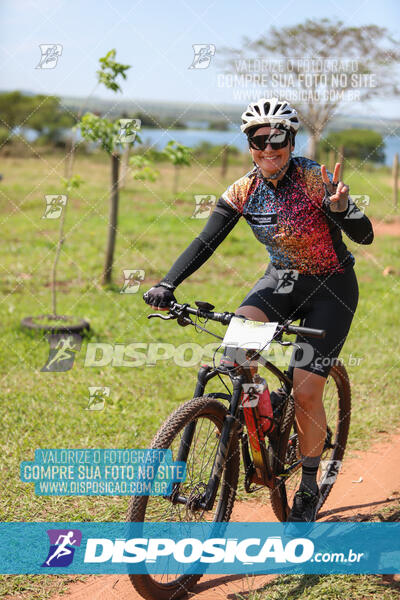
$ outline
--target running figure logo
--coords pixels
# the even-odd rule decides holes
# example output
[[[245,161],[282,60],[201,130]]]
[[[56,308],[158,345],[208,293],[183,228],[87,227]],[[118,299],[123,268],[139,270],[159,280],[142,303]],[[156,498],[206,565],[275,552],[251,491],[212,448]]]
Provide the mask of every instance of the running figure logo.
[[[194,56],[192,63],[189,67],[189,69],[205,69],[209,66],[211,59],[215,53],[215,44],[193,44]]]
[[[134,142],[137,134],[141,127],[141,119],[120,119],[119,122],[120,127],[119,138],[120,143],[130,143]]]
[[[54,530],[47,530],[50,543],[49,551],[46,559],[41,566],[44,567],[65,567],[70,565],[73,560],[76,547],[80,546],[82,539],[82,534],[80,530],[56,529]]]
[[[41,44],[39,45],[41,52],[41,58],[38,65],[37,64],[36,69],[52,69],[56,67],[58,60],[62,53],[63,46],[60,44]]]
[[[48,338],[50,345],[49,355],[46,363],[41,370],[43,372],[64,372],[69,370],[72,368],[75,358],[75,353],[80,350],[82,342],[82,337],[77,334],[67,334],[57,334],[49,335]]]
[[[135,293],[139,290],[140,284],[144,279],[145,275],[145,270],[139,270],[123,269],[124,277],[124,282],[123,286],[120,291],[120,293]]]
[[[277,286],[273,293],[289,293],[293,290],[294,284],[297,279],[299,274],[297,270],[278,269],[277,271],[279,277],[279,281]]]
[[[259,399],[262,392],[262,384],[246,383],[248,384],[242,384],[243,393],[242,404],[245,407],[253,407],[258,405]]]
[[[351,201],[349,201],[349,205],[348,210],[345,215],[345,219],[358,219],[363,217],[365,211],[365,207],[369,205],[370,197],[367,195],[352,195]]]
[[[67,203],[67,195],[45,195],[46,205],[44,214],[41,218],[51,219],[55,219],[59,218],[63,210]]]
[[[321,485],[328,484],[333,484],[341,470],[342,465],[342,461],[338,460],[322,460],[320,465],[322,473],[321,478]]]
[[[92,386],[87,389],[89,389],[89,399],[88,404],[85,410],[90,410],[94,411],[103,410],[105,405],[106,397],[110,396],[110,387],[94,387]]]
[[[216,201],[216,196],[211,194],[207,194],[205,195],[194,195],[195,200],[196,204],[194,212],[191,218],[200,218],[198,219],[208,218],[210,214],[212,209],[215,205]]]

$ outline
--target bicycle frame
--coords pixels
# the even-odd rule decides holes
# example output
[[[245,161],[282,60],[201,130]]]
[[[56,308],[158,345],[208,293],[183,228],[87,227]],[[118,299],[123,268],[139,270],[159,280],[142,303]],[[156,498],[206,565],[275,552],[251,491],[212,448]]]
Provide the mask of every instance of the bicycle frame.
[[[206,510],[211,510],[214,503],[227,457],[231,438],[235,427],[238,427],[241,437],[243,461],[251,483],[273,488],[275,484],[275,475],[268,460],[267,449],[257,407],[252,407],[252,423],[246,422],[249,437],[252,460],[250,456],[248,440],[244,433],[243,412],[239,413],[242,405],[243,384],[253,382],[250,364],[248,360],[240,365],[236,364],[231,367],[225,367],[213,368],[209,365],[202,365],[198,372],[198,378],[193,397],[203,396],[208,382],[217,375],[222,374],[229,376],[233,386],[232,396],[219,392],[207,394],[211,397],[224,399],[230,402],[227,416],[225,418],[211,472],[205,491],[199,504],[199,508]],[[177,460],[186,462],[196,428],[196,422],[194,421],[185,427],[177,456]],[[261,356],[257,355],[253,359],[268,369],[280,379],[289,396],[292,386],[292,381],[287,372],[283,372]],[[186,499],[176,494],[172,501],[186,503]]]
[[[194,397],[202,397],[209,380],[218,375],[229,375],[233,385],[232,396],[220,393],[211,393],[210,396],[229,400],[229,409],[224,421],[210,477],[205,490],[200,499],[194,500],[195,508],[210,510],[214,503],[225,463],[228,455],[229,447],[234,428],[238,426],[242,447],[242,453],[246,471],[245,489],[249,492],[251,483],[274,488],[276,481],[276,475],[271,465],[273,461],[268,461],[268,454],[257,406],[252,406],[248,417],[244,418],[250,438],[244,435],[243,410],[240,414],[243,392],[243,383],[253,384],[254,360],[272,372],[282,383],[288,398],[293,384],[289,370],[283,372],[255,351],[251,357],[248,350],[244,361],[239,364],[235,361],[222,363],[217,369],[205,364],[199,370]],[[196,301],[197,309],[191,308],[189,304],[179,304],[172,301],[169,307],[169,314],[165,316],[158,314],[150,314],[148,318],[158,317],[164,320],[176,319],[180,326],[194,325],[199,329],[207,332],[222,340],[220,336],[216,335],[190,319],[190,314],[227,325],[235,314],[226,312],[222,313],[212,312],[215,307],[207,302]],[[186,462],[197,424],[194,421],[185,427],[176,460]],[[279,336],[283,332],[321,337],[325,337],[325,331],[299,326],[292,326],[290,321],[280,326]],[[180,483],[175,483],[169,499],[174,503],[188,504],[188,499],[179,494]],[[248,439],[252,455],[252,461],[250,457]],[[271,443],[272,436],[267,434]],[[287,342],[279,342],[286,346]]]

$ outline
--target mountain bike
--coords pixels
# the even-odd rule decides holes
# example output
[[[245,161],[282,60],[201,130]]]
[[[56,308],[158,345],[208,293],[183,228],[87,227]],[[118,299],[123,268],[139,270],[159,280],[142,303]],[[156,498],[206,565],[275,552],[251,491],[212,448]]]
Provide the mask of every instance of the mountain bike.
[[[127,520],[135,522],[154,522],[199,521],[208,522],[229,521],[237,492],[241,455],[244,468],[244,490],[249,494],[264,487],[269,488],[271,504],[278,521],[286,521],[301,477],[301,456],[296,428],[294,399],[291,394],[293,382],[290,369],[281,370],[264,357],[260,351],[246,350],[240,361],[222,359],[219,365],[202,364],[199,370],[193,398],[178,407],[160,427],[151,444],[151,448],[172,450],[173,461],[184,461],[186,465],[186,481],[173,483],[171,495],[165,496],[134,496],[130,501]],[[327,420],[326,436],[318,476],[320,499],[317,511],[323,506],[334,484],[344,455],[350,423],[351,395],[348,375],[342,363],[335,358],[325,385],[323,399]],[[145,598],[163,600],[183,597],[203,575],[182,573],[174,573],[129,575],[133,586]],[[195,301],[197,307],[171,302],[168,315],[150,314],[148,318],[175,319],[180,326],[192,325],[222,340],[223,338],[204,327],[209,320],[228,325],[235,313],[213,312],[214,306],[207,302]],[[246,385],[254,384],[255,366],[261,368],[270,389],[279,388],[270,394],[274,401],[270,432],[264,435],[257,402],[248,402],[249,394],[245,394]],[[282,334],[293,334],[303,337],[324,337],[325,331],[294,325],[289,321],[277,325],[272,342],[285,346],[296,346],[296,342],[284,340]]]

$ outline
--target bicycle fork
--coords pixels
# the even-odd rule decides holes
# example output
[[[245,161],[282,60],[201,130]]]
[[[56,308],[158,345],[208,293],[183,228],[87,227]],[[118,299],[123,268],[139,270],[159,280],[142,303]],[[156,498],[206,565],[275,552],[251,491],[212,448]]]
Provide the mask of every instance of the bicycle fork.
[[[242,388],[242,376],[232,377],[233,387],[233,393],[230,405],[230,411],[225,417],[214,461],[209,480],[206,487],[200,506],[206,510],[210,510],[213,506],[222,475],[222,473],[228,457],[230,443],[235,428],[239,423],[238,414]]]

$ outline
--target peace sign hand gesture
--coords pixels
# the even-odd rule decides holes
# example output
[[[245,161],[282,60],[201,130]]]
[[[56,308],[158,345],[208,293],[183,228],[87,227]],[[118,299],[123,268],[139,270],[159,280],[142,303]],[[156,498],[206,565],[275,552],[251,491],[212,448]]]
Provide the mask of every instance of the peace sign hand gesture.
[[[332,212],[343,212],[347,210],[349,198],[349,187],[339,180],[339,177],[341,165],[340,163],[336,163],[333,176],[333,181],[330,182],[325,165],[321,165],[321,173],[326,193],[325,197],[325,201],[328,201],[329,207]]]

